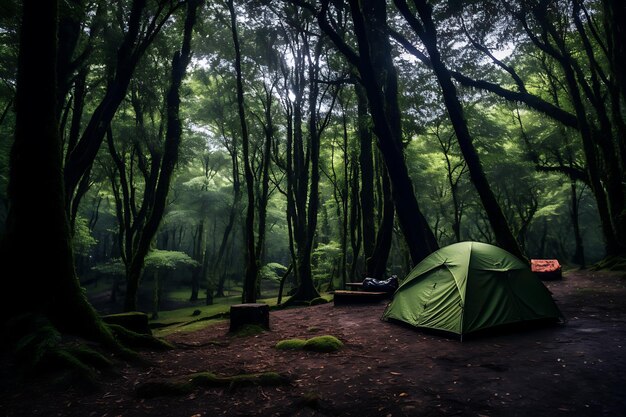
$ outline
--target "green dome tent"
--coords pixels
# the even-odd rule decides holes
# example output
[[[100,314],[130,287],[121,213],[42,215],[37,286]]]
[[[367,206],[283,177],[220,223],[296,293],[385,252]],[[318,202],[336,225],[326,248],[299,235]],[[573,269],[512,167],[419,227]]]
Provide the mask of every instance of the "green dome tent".
[[[416,327],[440,330],[462,335],[497,326],[534,320],[549,319],[557,320],[562,317],[548,290],[527,265],[505,250],[492,245],[475,242],[460,242],[440,249],[429,255],[410,272],[399,287],[383,315],[384,320],[392,319],[404,322]]]

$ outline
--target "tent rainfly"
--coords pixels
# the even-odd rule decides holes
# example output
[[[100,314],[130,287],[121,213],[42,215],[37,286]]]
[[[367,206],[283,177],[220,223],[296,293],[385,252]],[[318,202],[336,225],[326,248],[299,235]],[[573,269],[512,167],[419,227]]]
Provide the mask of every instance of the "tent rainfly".
[[[477,242],[460,242],[440,249],[429,255],[410,272],[396,291],[392,300],[383,314],[383,320],[398,320],[419,328],[433,329],[463,335],[493,327],[535,320],[559,320],[562,316],[549,291],[527,265],[508,252],[496,246]]]

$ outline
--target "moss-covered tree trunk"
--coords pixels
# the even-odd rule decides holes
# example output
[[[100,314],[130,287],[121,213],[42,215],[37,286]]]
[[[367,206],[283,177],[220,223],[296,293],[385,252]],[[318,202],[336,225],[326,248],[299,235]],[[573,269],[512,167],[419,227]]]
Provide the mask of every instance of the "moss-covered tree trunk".
[[[57,30],[57,15],[58,1],[52,0],[44,2],[24,0],[23,8],[17,79],[15,140],[11,152],[8,192],[9,208],[5,234],[0,251],[3,271],[14,271],[3,275],[4,294],[2,321],[23,314],[35,313],[47,316],[59,330],[80,335],[112,346],[117,345],[83,294],[75,270],[70,230],[65,208],[65,197],[62,170],[62,151],[56,111],[57,97],[56,80]],[[37,252],[33,252],[34,247],[40,248]]]

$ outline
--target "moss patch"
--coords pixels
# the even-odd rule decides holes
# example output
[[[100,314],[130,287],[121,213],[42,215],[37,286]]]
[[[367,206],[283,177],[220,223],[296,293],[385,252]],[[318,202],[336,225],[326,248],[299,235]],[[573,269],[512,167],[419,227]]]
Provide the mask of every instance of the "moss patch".
[[[181,378],[150,381],[137,385],[135,392],[138,397],[143,398],[152,398],[162,396],[175,396],[188,394],[198,387],[222,387],[230,389],[234,389],[243,386],[253,385],[260,386],[275,386],[289,384],[289,379],[281,374],[274,372],[269,372],[253,374],[245,374],[229,376],[219,376],[211,372],[203,372],[194,374]]]
[[[327,353],[336,351],[343,347],[343,343],[338,339],[331,335],[322,335],[324,336],[319,336],[308,339],[303,347],[306,350],[318,352],[322,352]]]
[[[278,349],[285,350],[293,350],[302,349],[310,351],[326,353],[334,352],[343,347],[343,343],[337,338],[331,335],[324,335],[311,338],[306,340],[302,339],[287,339],[279,342],[274,346]]]
[[[329,301],[321,296],[310,301],[309,304],[310,306],[314,306],[328,303]]]
[[[302,349],[306,343],[306,341],[307,340],[294,338],[295,339],[288,339],[280,341],[275,345],[276,348],[282,350],[295,350]]]
[[[248,324],[243,326],[242,326],[232,333],[233,336],[240,337],[248,337],[258,335],[268,330],[258,325]]]
[[[144,348],[160,350],[165,350],[174,349],[173,345],[166,341],[147,334],[137,333],[117,324],[108,324],[108,326],[114,334],[124,345],[136,348]]]

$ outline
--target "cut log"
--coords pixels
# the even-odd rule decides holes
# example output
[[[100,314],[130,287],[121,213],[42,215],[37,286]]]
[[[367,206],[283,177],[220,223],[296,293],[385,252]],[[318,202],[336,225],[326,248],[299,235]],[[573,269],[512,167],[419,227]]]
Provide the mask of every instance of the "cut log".
[[[261,303],[248,303],[244,304],[231,305],[230,309],[230,327],[229,331],[233,332],[245,325],[257,325],[266,329],[270,330],[269,321],[269,305]]]

